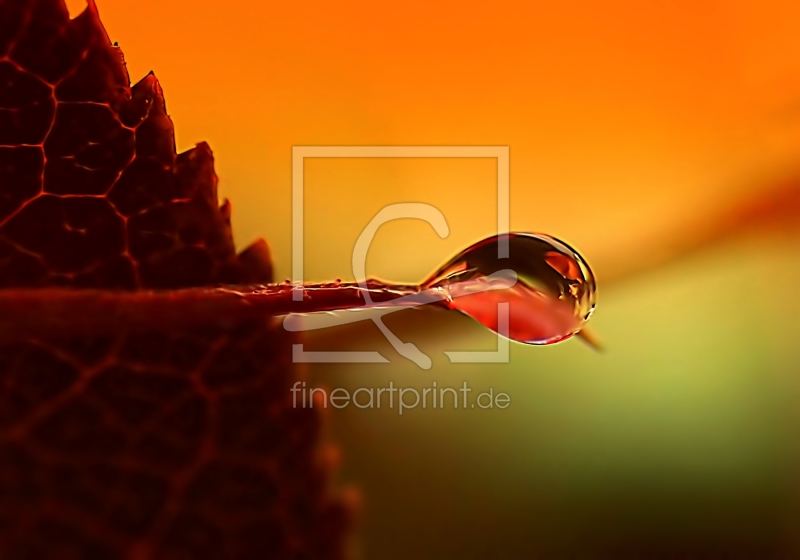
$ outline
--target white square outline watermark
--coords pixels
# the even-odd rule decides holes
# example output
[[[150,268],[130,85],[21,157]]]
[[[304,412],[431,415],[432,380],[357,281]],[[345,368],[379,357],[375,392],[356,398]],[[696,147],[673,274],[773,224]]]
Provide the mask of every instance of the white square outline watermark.
[[[293,146],[292,151],[292,265],[293,301],[303,301],[304,265],[304,166],[305,158],[434,158],[497,159],[497,235],[510,232],[510,151],[508,146]],[[293,344],[293,363],[389,363],[387,359],[378,352],[351,352],[337,351],[305,352],[302,344]],[[509,338],[498,335],[497,349],[493,351],[444,352],[452,363],[509,363]],[[498,330],[502,333],[509,333],[509,303],[499,303],[498,308]],[[508,237],[498,240],[498,258],[509,258]]]

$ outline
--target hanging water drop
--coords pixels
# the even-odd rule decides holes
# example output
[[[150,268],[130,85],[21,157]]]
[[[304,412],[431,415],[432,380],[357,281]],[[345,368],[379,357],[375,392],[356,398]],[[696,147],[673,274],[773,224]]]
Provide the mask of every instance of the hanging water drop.
[[[564,340],[580,332],[594,310],[596,289],[594,275],[585,260],[570,246],[552,237],[542,234],[514,233],[486,239],[466,249],[445,264],[420,285],[423,290],[440,289],[446,293],[445,305],[466,314],[492,330],[513,340],[528,344],[550,344]],[[504,271],[513,271],[517,281],[507,287],[493,287],[486,279]],[[499,308],[501,304],[508,304],[508,325],[500,324]],[[506,243],[508,256],[502,259],[498,248],[500,243]]]

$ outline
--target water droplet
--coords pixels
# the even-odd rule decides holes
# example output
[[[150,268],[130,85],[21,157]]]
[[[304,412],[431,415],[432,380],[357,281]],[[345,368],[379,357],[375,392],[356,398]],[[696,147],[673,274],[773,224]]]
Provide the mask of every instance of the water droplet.
[[[567,244],[543,234],[513,233],[486,239],[468,248],[449,261],[419,286],[425,290],[440,290],[444,292],[446,306],[466,314],[492,330],[515,341],[531,344],[550,344],[564,340],[580,332],[594,309],[596,287],[593,273],[583,258]],[[508,244],[508,258],[499,258],[499,244],[502,240]],[[507,315],[503,309],[499,304],[507,304]]]

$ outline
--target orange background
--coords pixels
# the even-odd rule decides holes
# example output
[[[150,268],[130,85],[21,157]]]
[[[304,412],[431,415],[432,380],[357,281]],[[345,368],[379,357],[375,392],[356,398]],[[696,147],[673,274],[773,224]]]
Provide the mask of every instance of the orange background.
[[[180,151],[209,140],[216,155],[221,195],[233,201],[235,234],[240,247],[261,235],[272,243],[280,277],[290,276],[290,158],[293,145],[507,145],[511,147],[512,228],[551,232],[583,249],[601,273],[615,251],[642,248],[657,236],[668,235],[732,197],[741,196],[796,166],[800,143],[800,5],[796,2],[559,2],[455,2],[353,3],[240,1],[231,5],[205,0],[99,0],[100,14],[112,38],[123,48],[133,82],[153,69],[164,87]],[[342,226],[342,213],[404,200],[430,200],[429,190],[442,190],[445,216],[454,221],[475,206],[493,202],[488,181],[474,179],[469,164],[441,165],[438,186],[400,178],[397,166],[366,170],[353,179],[356,164],[318,164],[349,168],[309,186],[307,221],[319,227],[308,233],[308,264],[329,253],[317,248]],[[422,275],[454,249],[485,235],[495,225],[475,216],[476,226],[453,227],[452,245],[428,236],[418,250]],[[374,253],[404,252],[409,244],[398,233],[380,237]],[[310,269],[319,276],[343,276],[350,269],[348,256]],[[406,267],[371,268],[373,273],[391,278]],[[346,194],[345,203],[334,202],[340,189]],[[83,0],[69,2],[76,11]]]

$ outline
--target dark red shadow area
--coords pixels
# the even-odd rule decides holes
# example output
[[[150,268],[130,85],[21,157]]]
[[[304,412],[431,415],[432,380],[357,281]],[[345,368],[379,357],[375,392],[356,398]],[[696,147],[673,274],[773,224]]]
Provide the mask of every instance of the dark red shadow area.
[[[295,381],[289,336],[270,322],[244,322],[225,328],[198,328],[190,332],[128,334],[124,325],[99,337],[73,332],[57,338],[27,338],[0,346],[0,558],[181,558],[341,558],[350,514],[330,486],[330,469],[320,453],[322,420],[316,410],[292,408],[289,388]],[[237,256],[231,236],[229,205],[219,208],[212,153],[206,144],[176,155],[173,130],[157,79],[151,74],[131,88],[121,52],[111,44],[93,5],[72,21],[62,0],[0,0],[0,290],[61,286],[115,290],[169,289],[271,280],[271,263],[263,241]]]

